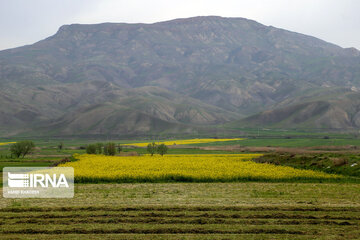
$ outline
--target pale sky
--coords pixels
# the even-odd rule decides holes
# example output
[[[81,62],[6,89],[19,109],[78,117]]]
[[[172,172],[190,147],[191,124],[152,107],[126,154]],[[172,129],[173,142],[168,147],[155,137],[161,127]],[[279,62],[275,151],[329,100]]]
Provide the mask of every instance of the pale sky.
[[[360,50],[360,0],[217,0],[92,0],[0,0],[0,50],[31,44],[55,34],[59,27],[65,24],[80,23],[86,24],[108,22],[145,23],[150,23],[186,17],[214,15],[226,17],[243,17],[257,21],[263,24],[285,29],[317,37],[326,41],[345,47],[355,47]]]

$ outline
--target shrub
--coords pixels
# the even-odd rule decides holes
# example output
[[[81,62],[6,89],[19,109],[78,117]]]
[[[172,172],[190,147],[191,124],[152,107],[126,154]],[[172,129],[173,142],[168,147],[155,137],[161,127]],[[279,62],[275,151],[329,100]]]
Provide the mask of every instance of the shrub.
[[[10,152],[18,158],[21,156],[24,158],[27,154],[31,153],[35,146],[35,144],[31,141],[22,141],[15,143],[10,146]]]
[[[54,167],[59,166],[57,165],[63,164],[67,162],[71,162],[72,161],[68,158],[63,158],[65,159],[62,159],[59,161],[54,162],[51,166]]]
[[[334,166],[342,166],[347,164],[348,163],[347,159],[341,158],[330,158]]]
[[[103,150],[102,152],[102,149],[104,145],[103,143],[96,143],[96,153],[98,154],[102,154]]]
[[[147,152],[153,156],[156,151],[157,147],[158,146],[154,143],[156,142],[151,142],[153,143],[149,143],[147,146]]]
[[[119,153],[121,153],[123,149],[121,145],[119,144],[117,147]]]
[[[114,156],[116,154],[116,150],[115,143],[106,143],[104,146],[104,155]]]
[[[97,151],[96,146],[95,144],[91,144],[87,146],[86,149],[86,153],[89,154],[96,154],[96,149]]]
[[[161,155],[162,156],[167,153],[168,149],[168,147],[164,144],[160,144],[157,148],[157,153]]]
[[[63,148],[63,143],[61,143],[63,142],[59,143],[58,148],[58,149],[60,152]]]

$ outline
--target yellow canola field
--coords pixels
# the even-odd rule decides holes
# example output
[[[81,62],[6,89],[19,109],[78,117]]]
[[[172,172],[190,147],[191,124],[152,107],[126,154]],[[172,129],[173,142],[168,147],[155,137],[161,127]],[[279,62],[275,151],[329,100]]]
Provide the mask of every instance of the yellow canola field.
[[[211,138],[207,139],[194,139],[180,140],[166,141],[162,141],[156,142],[157,144],[174,145],[185,145],[192,144],[207,143],[216,142],[231,141],[235,141],[244,140],[244,138],[223,139],[216,139]],[[135,146],[142,147],[146,147],[150,142],[145,142],[141,143],[134,143],[124,144],[122,145]]]
[[[137,182],[148,181],[152,182],[163,181],[225,181],[250,180],[261,180],[304,179],[337,178],[340,176],[309,170],[302,170],[284,166],[277,166],[270,164],[262,164],[253,162],[248,160],[261,154],[221,154],[175,155],[166,155],[162,157],[158,155],[151,156],[147,155],[141,156],[115,156],[93,155],[74,155],[79,161],[65,163],[59,166],[70,167],[74,167],[75,173],[75,179],[79,182],[97,182],[101,181],[118,182]]]
[[[3,142],[1,143],[0,141],[0,146],[5,145],[16,143],[17,142]]]

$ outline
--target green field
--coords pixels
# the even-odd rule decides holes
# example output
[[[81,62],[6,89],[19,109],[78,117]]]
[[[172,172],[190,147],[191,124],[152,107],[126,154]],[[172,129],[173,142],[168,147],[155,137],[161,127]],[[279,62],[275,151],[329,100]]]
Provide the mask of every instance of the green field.
[[[263,146],[286,147],[303,147],[326,146],[344,146],[349,145],[360,146],[360,137],[356,134],[313,133],[291,132],[282,132],[282,135],[275,131],[262,131],[269,134],[262,134],[258,137],[257,134],[252,135],[236,136],[235,137],[247,138],[244,140],[238,141],[218,142],[202,144],[194,144],[190,146],[217,146],[230,145],[253,146]],[[61,140],[57,139],[32,139],[37,146],[41,146],[51,151],[54,151],[59,143],[63,142],[65,148],[74,147],[86,146],[87,144],[99,142],[113,142],[121,144],[128,143],[161,141],[162,140],[171,140],[166,138],[157,137],[153,140],[135,139],[130,140],[118,139],[99,140],[79,139],[65,139]],[[0,142],[16,141],[22,139],[0,139]],[[195,135],[194,138],[198,138]],[[74,150],[70,150],[72,153]]]
[[[74,199],[7,199],[0,197],[0,239],[325,239],[359,239],[360,233],[360,157],[355,147],[352,151],[332,149],[332,146],[359,146],[360,140],[331,135],[330,139],[318,138],[303,138],[249,139],[224,143],[221,142],[171,148],[168,154],[203,154],[238,153],[244,149],[221,149],[227,145],[255,147],[277,146],[289,148],[290,153],[272,152],[255,161],[283,165],[303,169],[312,169],[327,172],[334,172],[346,176],[351,181],[343,181],[323,183],[285,182],[177,183],[141,183],[75,184],[75,195]],[[64,158],[76,153],[85,153],[84,146],[99,141],[93,140],[64,140],[64,150],[58,151],[56,147],[59,141],[47,140],[34,141],[37,147],[33,154],[19,159],[11,158],[7,146],[0,146],[0,167],[11,166],[50,166]],[[135,151],[139,154],[147,153],[144,148],[130,148],[123,148],[128,152]],[[314,146],[331,146],[320,152],[312,153]],[[114,143],[140,142],[140,140],[118,140]],[[333,159],[346,159],[345,164],[339,165]],[[220,149],[204,150],[199,147],[220,147]],[[301,152],[305,147],[312,147],[310,152]],[[355,168],[350,166],[355,163],[359,163]],[[290,151],[301,151],[294,154]]]
[[[1,239],[104,239],[356,239],[360,233],[360,188],[358,184],[318,184],[296,183],[165,183],[161,184],[116,184],[76,185],[75,199],[26,199],[22,200],[0,199]]]
[[[344,138],[331,138],[327,139],[321,138],[289,138],[291,139],[283,138],[250,138],[243,140],[239,141],[219,142],[203,144],[195,144],[192,146],[215,146],[236,145],[245,146],[264,147],[268,146],[275,147],[306,147],[327,146],[348,146],[346,145],[360,146],[360,139]]]

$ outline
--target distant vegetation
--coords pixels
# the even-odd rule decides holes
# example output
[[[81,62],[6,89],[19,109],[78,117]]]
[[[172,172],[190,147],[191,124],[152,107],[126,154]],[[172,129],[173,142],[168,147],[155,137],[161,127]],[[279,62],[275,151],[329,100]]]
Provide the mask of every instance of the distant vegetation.
[[[156,146],[155,142],[151,142],[153,143],[149,143],[147,146],[147,151],[152,157],[156,151],[157,145]]]
[[[293,153],[269,153],[262,156],[258,158],[252,160],[258,163],[268,163],[276,165],[288,166],[300,169],[308,169],[330,173],[339,174],[346,176],[351,176],[360,177],[360,155],[355,153],[323,153],[305,153],[307,152],[295,154]]]
[[[103,149],[104,145],[103,143],[97,143],[95,145],[95,149],[96,149],[95,153],[92,154],[98,153],[96,154],[102,154],[103,153]]]
[[[31,141],[22,141],[14,143],[10,146],[10,152],[18,158],[19,158],[21,155],[23,159],[27,154],[28,154],[32,152],[35,147],[35,144]]]
[[[214,143],[215,144],[219,142],[223,142],[223,144],[226,144],[226,142],[237,141],[244,140],[244,138],[196,138],[192,139],[175,140],[159,141],[156,142],[158,144],[163,144],[169,146],[185,145],[202,144]],[[132,146],[143,147],[148,146],[149,143],[147,142],[137,142],[135,143],[128,143],[123,145],[126,146]],[[156,143],[155,142],[152,142],[154,144]]]
[[[104,143],[106,144],[100,143],[90,144],[86,146],[86,153],[89,154],[102,154],[106,155],[113,156],[118,152],[119,154],[122,150],[122,146],[120,144],[116,146],[116,144],[111,142],[107,143]]]
[[[97,149],[95,144],[90,144],[86,146],[86,153],[89,154],[95,154],[97,153]]]
[[[161,155],[162,156],[167,153],[168,149],[168,148],[165,144],[161,144],[157,146],[157,153]]]
[[[58,145],[58,149],[60,152],[63,148],[64,147],[63,142],[60,142]]]
[[[104,146],[104,155],[113,156],[116,154],[116,150],[117,150],[115,146],[115,143],[106,143]]]
[[[148,154],[151,154],[149,155],[153,156],[155,152],[161,155],[162,156],[168,152],[168,148],[165,144],[161,143],[163,144],[157,144],[154,142],[148,144],[146,149]]]

